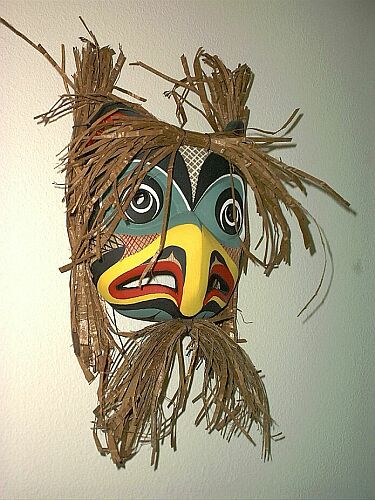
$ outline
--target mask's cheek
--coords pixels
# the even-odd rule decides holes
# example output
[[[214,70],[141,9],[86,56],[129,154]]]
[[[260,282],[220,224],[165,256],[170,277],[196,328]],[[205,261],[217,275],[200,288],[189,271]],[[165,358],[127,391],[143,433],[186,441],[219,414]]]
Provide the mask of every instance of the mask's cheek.
[[[103,249],[103,253],[105,253],[119,247],[123,247],[123,258],[137,253],[145,248],[155,241],[160,235],[159,233],[154,233],[152,234],[139,235],[119,234],[115,234],[110,238],[106,244]]]
[[[92,278],[95,286],[98,286],[98,283],[102,275],[109,269],[123,258],[125,250],[123,246],[117,246],[116,248],[107,248],[102,255],[102,257],[91,264],[91,268]],[[119,241],[115,242],[118,245]]]
[[[162,251],[157,262],[154,264],[152,272],[140,280],[148,264],[159,248],[160,234],[153,242],[136,252],[126,255],[124,248],[121,255],[119,249],[112,250],[103,255],[102,259],[93,263],[92,268],[94,282],[101,297],[122,315],[132,317],[154,321],[163,320],[181,316],[179,310],[183,288],[185,269],[185,254],[179,247],[169,246]],[[160,312],[165,313],[161,319]]]
[[[140,235],[113,234],[104,246],[102,250],[102,255],[101,259],[97,260],[92,263],[91,268],[94,283],[96,286],[102,274],[106,272],[108,269],[121,260],[137,253],[143,250],[156,240],[161,235],[154,233],[156,234]]]
[[[240,248],[232,248],[224,246],[224,248],[227,253],[239,270],[241,256],[242,254],[242,249]]]

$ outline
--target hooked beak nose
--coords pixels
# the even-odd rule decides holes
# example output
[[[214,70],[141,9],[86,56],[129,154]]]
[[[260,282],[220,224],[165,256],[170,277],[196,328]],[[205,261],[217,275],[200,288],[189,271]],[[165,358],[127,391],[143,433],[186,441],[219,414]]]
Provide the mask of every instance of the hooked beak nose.
[[[224,248],[206,227],[202,225],[198,218],[193,213],[188,216],[181,214],[170,221],[172,227],[167,230],[163,253],[155,264],[150,278],[145,280],[140,284],[139,279],[149,260],[158,250],[160,243],[160,236],[141,251],[121,259],[104,269],[98,278],[97,288],[103,298],[111,304],[129,307],[133,304],[141,306],[142,302],[148,303],[153,302],[152,307],[158,309],[161,300],[166,300],[173,302],[183,317],[195,317],[204,309],[208,311],[217,311],[225,307],[235,287],[238,276],[238,267]]]
[[[216,239],[203,225],[188,224],[173,227],[167,234],[167,244],[177,245],[185,251],[186,257],[186,269],[182,296],[180,306],[181,313],[187,317],[195,317],[209,301],[215,301],[221,309],[226,305],[234,289],[238,276],[238,271],[237,267],[220,243]]]

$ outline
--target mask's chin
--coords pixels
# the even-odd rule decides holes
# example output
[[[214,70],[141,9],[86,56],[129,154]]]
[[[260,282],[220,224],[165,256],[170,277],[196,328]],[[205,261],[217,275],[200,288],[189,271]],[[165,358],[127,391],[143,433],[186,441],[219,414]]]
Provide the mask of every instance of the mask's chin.
[[[111,304],[105,302],[105,305],[107,313],[116,330],[121,332],[132,331],[137,331],[142,329],[155,323],[147,319],[146,315],[142,317],[138,316],[133,317],[129,315],[125,315],[116,310]]]
[[[105,305],[108,316],[113,324],[115,330],[121,332],[138,331],[148,326],[155,324],[155,321],[166,321],[172,319],[169,315],[163,319],[161,318],[166,314],[164,311],[160,311],[160,317],[156,320],[155,319],[151,321],[147,318],[147,311],[134,311],[135,314],[131,315],[131,311],[127,311],[125,316],[124,312],[117,311],[113,306],[106,302]],[[208,319],[214,316],[217,313],[210,311],[200,311],[193,319]]]
[[[214,310],[203,309],[191,318],[185,318],[174,304],[168,303],[169,311],[155,307],[151,305],[143,307],[139,303],[137,309],[123,308],[120,306],[107,303],[107,310],[111,316],[113,316],[118,324],[125,324],[124,318],[127,318],[141,322],[146,322],[149,324],[154,322],[167,321],[173,319],[207,319],[216,315],[220,310],[219,308]],[[165,301],[166,305],[167,301]]]

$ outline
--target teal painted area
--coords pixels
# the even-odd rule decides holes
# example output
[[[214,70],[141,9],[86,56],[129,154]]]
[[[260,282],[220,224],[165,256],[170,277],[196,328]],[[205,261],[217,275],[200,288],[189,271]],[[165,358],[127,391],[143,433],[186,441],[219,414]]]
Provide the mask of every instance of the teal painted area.
[[[237,235],[230,235],[223,231],[216,220],[215,211],[216,202],[221,193],[225,190],[231,187],[231,179],[229,175],[220,178],[209,187],[199,201],[194,210],[197,217],[222,245],[233,248],[239,248],[241,245],[241,238]],[[240,194],[243,201],[245,198],[245,194],[243,184],[238,176],[233,176],[233,186]]]
[[[139,310],[129,310],[123,311],[116,309],[117,312],[123,316],[128,317],[134,319],[152,321],[156,322],[169,320],[174,318],[170,314],[165,311],[161,310],[157,308],[146,308]],[[200,319],[207,319],[215,316],[215,313],[211,311],[202,311],[193,318]],[[152,320],[149,318],[153,318]]]
[[[215,313],[211,311],[203,311],[201,312],[194,317],[197,319],[207,319],[212,317],[215,316],[216,313]]]
[[[117,312],[123,316],[125,316],[134,319],[151,321],[150,317],[151,318],[155,318],[153,321],[164,321],[172,319],[172,316],[168,313],[159,309],[155,308],[147,308],[139,310],[129,310],[123,311],[116,309]]]

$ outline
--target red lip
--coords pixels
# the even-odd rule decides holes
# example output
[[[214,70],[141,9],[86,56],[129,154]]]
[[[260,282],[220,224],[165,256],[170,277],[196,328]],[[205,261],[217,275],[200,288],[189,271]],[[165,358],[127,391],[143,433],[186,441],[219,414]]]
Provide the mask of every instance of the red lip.
[[[108,289],[111,296],[117,299],[128,299],[143,296],[149,294],[167,294],[174,298],[179,306],[181,304],[183,288],[183,273],[181,268],[178,263],[168,260],[157,261],[154,266],[151,274],[152,276],[163,275],[170,275],[174,277],[176,282],[176,287],[175,289],[165,285],[157,284],[146,284],[142,286],[127,288],[121,288],[140,277],[147,265],[147,263],[138,266],[120,275],[111,282]]]
[[[217,262],[211,267],[209,275],[208,284],[208,292],[205,297],[204,302],[205,306],[212,298],[216,296],[225,302],[227,302],[233,291],[235,286],[235,283],[232,275],[227,266],[223,264]],[[215,280],[220,283],[222,289],[216,288],[210,288],[210,284],[212,284]]]

